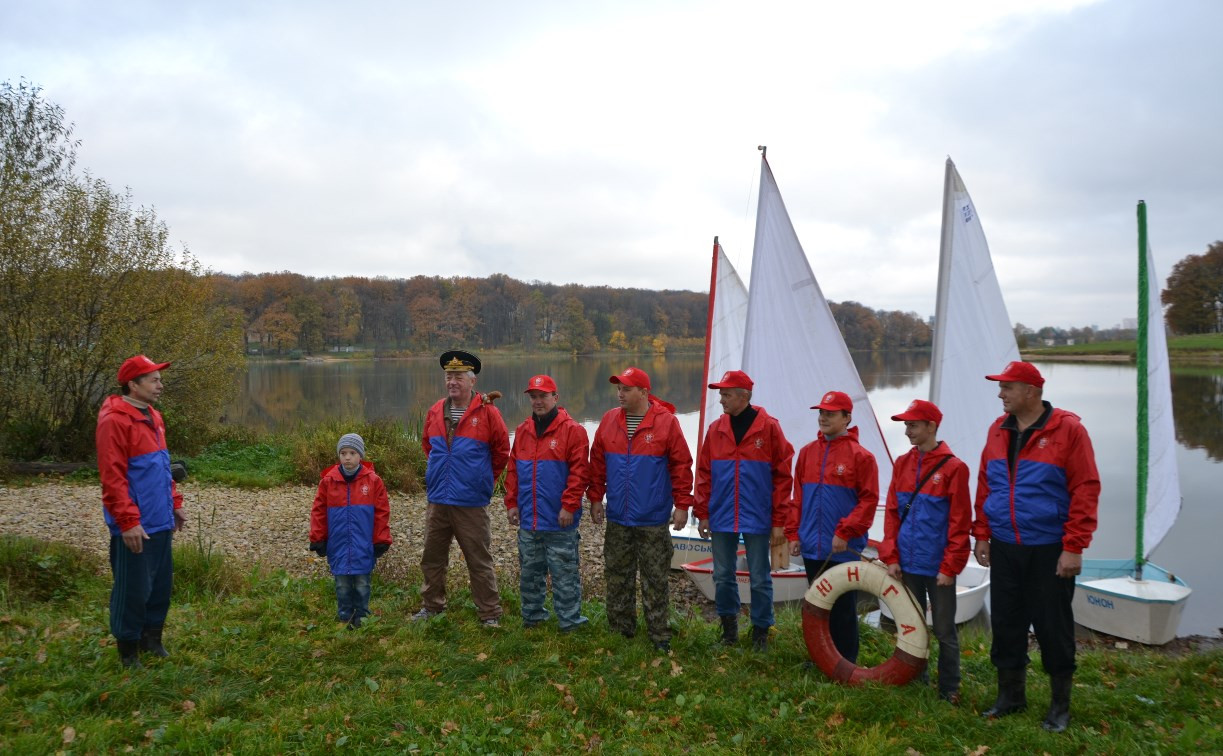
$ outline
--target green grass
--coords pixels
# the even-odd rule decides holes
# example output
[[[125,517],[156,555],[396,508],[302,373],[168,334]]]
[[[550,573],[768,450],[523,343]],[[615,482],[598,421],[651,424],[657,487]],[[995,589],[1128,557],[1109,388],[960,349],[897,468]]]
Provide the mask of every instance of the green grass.
[[[1135,340],[1120,340],[1048,347],[1032,345],[1021,350],[1026,354],[1043,355],[1134,355],[1137,349]],[[1172,357],[1176,358],[1179,354],[1183,356],[1192,356],[1196,353],[1223,352],[1223,334],[1194,334],[1194,335],[1172,337],[1168,345]]]
[[[507,613],[501,629],[480,628],[467,590],[453,589],[448,613],[420,625],[406,619],[420,605],[416,588],[375,579],[371,607],[376,615],[355,633],[335,622],[331,582],[249,572],[231,592],[203,589],[196,578],[183,577],[164,635],[171,659],[146,659],[144,670],[123,671],[106,629],[107,579],[90,573],[70,602],[11,593],[0,604],[0,751],[9,753],[96,752],[152,748],[191,752],[301,753],[348,749],[466,753],[593,750],[613,753],[725,752],[964,753],[987,747],[993,753],[1197,753],[1223,750],[1220,721],[1223,651],[1172,658],[1148,650],[1082,652],[1069,731],[1057,736],[1038,727],[1049,691],[1043,673],[1029,677],[1030,711],[990,723],[976,713],[992,704],[994,675],[984,637],[967,633],[962,641],[964,705],[955,710],[939,701],[932,688],[848,688],[828,682],[818,670],[806,669],[799,613],[783,608],[768,655],[717,647],[717,628],[697,617],[674,617],[673,656],[655,656],[642,635],[631,641],[608,632],[600,603],[586,602],[592,625],[577,634],[561,635],[552,624],[526,632],[518,626],[516,595],[503,591]],[[865,661],[878,662],[892,647],[888,636],[864,628]]]

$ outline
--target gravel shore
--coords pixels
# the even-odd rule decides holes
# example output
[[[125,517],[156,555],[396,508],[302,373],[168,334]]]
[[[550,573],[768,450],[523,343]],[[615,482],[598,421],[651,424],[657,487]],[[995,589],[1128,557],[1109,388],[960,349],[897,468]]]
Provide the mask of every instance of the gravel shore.
[[[309,511],[316,489],[299,485],[268,490],[254,490],[187,484],[181,486],[189,526],[176,538],[219,550],[241,565],[259,565],[268,570],[282,569],[292,576],[329,576],[326,561],[308,552]],[[102,519],[100,486],[55,482],[25,487],[0,487],[0,533],[26,536],[69,544],[107,557],[109,537]],[[392,493],[390,497],[393,546],[376,568],[382,578],[413,588],[420,586],[419,562],[423,545],[425,499]],[[519,573],[515,529],[507,524],[503,502],[498,497],[490,506],[493,556],[503,588],[516,592]],[[581,569],[584,598],[601,599],[604,594],[603,565],[603,529],[584,517],[581,524]],[[671,601],[679,611],[695,611],[712,618],[713,606],[681,572],[671,573]],[[458,544],[452,544],[448,583],[455,588],[467,585],[467,573]]]

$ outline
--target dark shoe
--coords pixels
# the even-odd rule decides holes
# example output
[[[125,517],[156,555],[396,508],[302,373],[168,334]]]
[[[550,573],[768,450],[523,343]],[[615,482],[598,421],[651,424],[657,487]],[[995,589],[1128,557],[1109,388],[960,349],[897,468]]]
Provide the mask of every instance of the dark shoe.
[[[441,614],[441,611],[436,611],[425,608],[422,608],[410,617],[410,621],[416,622],[430,619]]]
[[[522,626],[524,630],[530,630],[539,627],[542,623],[542,621],[532,620],[527,620],[523,619]]]
[[[961,697],[959,691],[953,691],[949,692],[939,692],[939,698],[954,707],[958,707],[961,702]]]
[[[1041,727],[1047,731],[1057,733],[1065,731],[1068,726],[1070,717],[1070,700],[1072,684],[1072,675],[1059,675],[1051,677],[1050,681],[1051,693],[1051,703]]]
[[[355,615],[349,619],[346,625],[348,630],[355,630],[360,628],[362,624],[362,618]]]
[[[738,615],[721,616],[722,633],[720,641],[721,645],[726,646],[733,646],[737,645],[739,639],[738,626]]]
[[[483,627],[492,628],[496,628],[500,627],[499,618],[494,617],[481,620],[480,623]]]
[[[626,639],[633,639],[635,636],[635,631],[621,630],[620,629],[619,634]]]
[[[653,646],[656,651],[666,654],[670,652],[671,649],[669,640],[653,641]]]
[[[163,629],[160,625],[155,627],[147,627],[143,629],[141,638],[139,642],[139,649],[155,656],[164,658],[169,656],[168,652],[164,647],[162,643],[162,633]]]
[[[752,642],[753,650],[757,652],[766,652],[768,647],[769,628],[766,627],[752,626]]]
[[[984,717],[993,719],[1024,711],[1027,705],[1026,700],[1026,668],[1018,669],[998,669],[998,695],[994,706],[982,713]]]
[[[133,669],[143,668],[139,658],[140,641],[131,641],[117,640],[117,648],[121,663],[124,668]]]

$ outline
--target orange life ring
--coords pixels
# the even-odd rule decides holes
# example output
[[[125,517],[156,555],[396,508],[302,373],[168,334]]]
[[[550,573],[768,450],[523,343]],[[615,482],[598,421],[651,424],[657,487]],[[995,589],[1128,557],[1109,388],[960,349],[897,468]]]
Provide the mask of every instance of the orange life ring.
[[[915,599],[901,581],[889,577],[886,568],[875,562],[851,561],[836,564],[817,578],[807,590],[802,607],[803,633],[811,660],[831,679],[851,685],[873,680],[895,685],[903,685],[915,678],[926,666],[929,650],[929,636],[926,624]],[[837,598],[850,590],[862,590],[877,596],[891,611],[897,626],[895,651],[887,661],[875,667],[865,668],[850,662],[842,656],[833,643],[829,627],[830,611]]]

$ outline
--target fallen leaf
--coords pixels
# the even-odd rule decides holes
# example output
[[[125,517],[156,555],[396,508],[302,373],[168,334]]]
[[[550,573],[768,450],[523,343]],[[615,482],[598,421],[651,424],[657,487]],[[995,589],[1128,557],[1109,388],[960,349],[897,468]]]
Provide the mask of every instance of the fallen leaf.
[[[482,652],[475,657],[477,661],[482,662],[489,658],[487,653]]]
[[[683,667],[673,660],[671,662],[671,676],[675,677],[681,675],[683,671]]]
[[[830,727],[835,727],[839,726],[845,722],[845,716],[840,712],[836,712],[827,718],[826,725]]]
[[[35,657],[37,663],[40,664],[45,663],[47,656],[47,652],[45,647],[40,648]]]
[[[196,706],[196,702],[189,700],[185,700],[181,703],[181,707],[184,712],[189,713],[195,710]]]
[[[70,744],[75,740],[76,732],[74,728],[70,726],[66,726],[62,732],[62,742],[65,744]]]
[[[985,745],[980,745],[974,750],[967,755],[970,756],[985,756],[983,755],[990,751],[990,747]]]
[[[441,733],[446,736],[458,730],[459,726],[455,722],[451,721],[446,721],[441,728]]]

